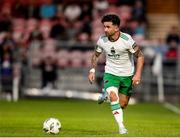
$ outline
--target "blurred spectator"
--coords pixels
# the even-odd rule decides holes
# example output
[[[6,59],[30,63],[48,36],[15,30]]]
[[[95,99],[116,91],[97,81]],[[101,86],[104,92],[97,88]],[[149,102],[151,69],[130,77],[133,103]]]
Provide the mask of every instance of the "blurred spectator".
[[[1,79],[2,87],[2,91],[5,92],[11,93],[12,92],[12,88],[13,74],[13,65],[12,58],[10,54],[10,53],[7,52],[3,54],[2,60],[0,64],[1,64],[1,76],[2,74]]]
[[[41,5],[40,10],[40,17],[43,18],[51,18],[55,16],[57,11],[57,9],[56,4],[55,6],[52,2],[52,0],[43,0],[43,5]]]
[[[55,0],[42,0],[38,1],[34,0],[8,0],[8,2],[2,2],[4,6],[4,12],[0,13],[0,32],[7,32],[12,31],[13,38],[11,42],[15,41],[18,45],[25,44],[27,49],[21,47],[19,51],[24,57],[28,57],[30,65],[39,65],[43,57],[45,59],[50,56],[53,57],[57,52],[54,46],[48,44],[45,46],[43,42],[49,39],[49,37],[56,40],[61,40],[77,42],[86,43],[96,40],[98,36],[104,32],[99,19],[104,14],[108,12],[113,12],[117,13],[120,17],[122,23],[121,30],[132,35],[140,40],[145,37],[146,25],[144,22],[139,22],[139,20],[131,20],[135,12],[138,17],[144,15],[140,12],[145,12],[144,9],[142,0],[136,0],[135,8],[133,8],[134,0],[102,0],[84,1],[80,1],[76,2],[75,0],[66,1],[60,0],[62,1],[56,0],[56,6],[54,3]],[[4,40],[4,34],[0,33],[0,39]],[[134,9],[134,13],[133,14],[132,9]]]
[[[83,22],[79,21],[81,20],[77,20],[73,22],[71,22],[69,23],[69,27],[67,28],[68,40],[71,41],[76,41],[78,36],[78,34],[81,29],[83,25]]]
[[[91,17],[89,16],[85,16],[83,20],[82,21],[82,26],[79,31],[77,40],[80,42],[90,42],[91,40],[91,35],[92,31],[91,24]]]
[[[94,9],[98,11],[99,12],[106,10],[109,6],[109,4],[107,0],[94,0],[93,5],[94,5]]]
[[[79,19],[82,20],[88,16],[89,18],[92,17],[92,7],[93,9],[92,4],[91,2],[86,2],[88,3],[82,3],[81,9],[82,11]]]
[[[169,48],[167,52],[166,53],[166,59],[172,60],[176,60],[178,55],[177,45],[176,41],[171,41],[169,44]]]
[[[43,41],[43,37],[41,32],[37,29],[36,29],[32,31],[29,38],[28,54],[28,58],[29,60],[28,62],[30,66],[33,66],[35,63],[35,65],[39,63],[40,62],[40,58],[38,57],[40,57],[39,53],[40,55],[39,51],[42,46]],[[33,60],[36,59],[35,61]],[[38,58],[38,62],[37,60]]]
[[[167,45],[163,40],[162,38],[158,38],[157,43],[158,44],[156,44],[154,49],[157,54],[159,54],[157,53],[161,54],[161,55],[163,59],[167,58],[165,57],[168,50],[168,46]]]
[[[178,27],[176,26],[172,26],[170,31],[167,36],[166,39],[167,44],[170,44],[173,40],[176,44],[180,44],[180,37],[178,33]]]
[[[30,34],[29,39],[30,42],[36,40],[42,41],[43,39],[42,33],[39,31],[38,27],[37,27],[33,30],[32,31]]]
[[[142,35],[144,38],[145,36],[146,29],[145,31],[146,27],[146,26],[144,22],[138,22],[138,24],[136,28],[135,29],[135,35]]]
[[[3,32],[7,32],[11,31],[12,27],[12,19],[10,15],[9,14],[1,13],[0,14],[0,33]]]
[[[131,28],[131,22],[128,21],[126,24],[126,26],[121,27],[121,31],[125,33],[127,33],[131,35],[135,34],[134,33],[134,32]]]
[[[166,41],[168,45],[168,51],[166,53],[166,58],[169,65],[176,65],[176,61],[178,56],[178,44],[180,44],[180,38],[178,32],[178,27],[174,26],[173,25],[169,33],[166,38]]]
[[[52,26],[51,30],[50,31],[50,37],[54,39],[61,40],[67,40],[68,39],[66,31],[64,26],[63,25],[62,23],[61,25],[61,20],[64,20],[62,18],[64,17],[54,17],[52,20],[53,25]]]
[[[122,31],[129,34],[133,36],[133,37],[137,43],[140,43],[145,39],[146,25],[144,22],[139,22],[139,21],[135,19],[132,19],[128,21],[122,29],[121,27],[121,31]]]
[[[39,19],[40,17],[40,13],[39,15],[40,11],[40,2],[39,1],[31,0],[29,2],[29,6],[27,7],[28,9],[28,17],[30,18],[34,18]]]
[[[13,65],[14,57],[13,59],[14,55],[15,49],[14,49],[16,45],[13,40],[12,38],[12,34],[10,33],[6,33],[5,38],[4,37],[3,41],[0,46],[0,60],[1,72],[0,70],[1,78],[2,88],[4,92],[12,92],[12,88],[13,72]]]
[[[117,10],[118,10],[117,13],[119,15],[122,22],[121,25],[121,27],[126,26],[127,21],[131,20],[132,16],[132,7],[127,5],[122,5],[120,6],[119,6]]]
[[[139,21],[146,21],[146,12],[142,1],[140,0],[136,0],[133,8],[132,13],[133,17]]]
[[[0,55],[2,60],[2,56],[3,57],[5,53],[8,53],[13,56],[14,49],[16,45],[16,44],[13,39],[12,36],[12,34],[10,33],[6,33],[5,37],[2,42],[0,46],[0,50],[1,52]]]
[[[175,67],[177,65],[178,53],[177,43],[175,41],[171,41],[168,46],[169,46],[169,47],[165,55],[165,59],[166,58],[164,62],[164,65]]]
[[[119,8],[116,4],[112,3],[111,5],[110,3],[108,7],[105,11],[105,13],[111,13],[109,12],[113,13],[120,14],[119,12]],[[121,18],[121,17],[120,16],[120,18]]]
[[[146,26],[144,22],[136,20],[137,19],[132,19],[130,23],[130,30],[132,31],[132,35],[137,44],[140,44],[143,40],[144,42],[145,36]]]
[[[12,7],[12,16],[18,18],[22,18],[27,19],[28,17],[28,8],[29,4],[28,6],[29,2],[28,0],[15,0],[14,5]]]
[[[56,62],[52,57],[48,57],[42,61],[40,66],[42,73],[42,88],[43,88],[47,87],[56,88],[55,81],[56,83],[57,77],[57,67]]]
[[[79,5],[78,5],[74,3],[73,4],[67,5],[67,7],[65,9],[64,14],[70,22],[73,22],[74,21],[81,15],[82,11]]]

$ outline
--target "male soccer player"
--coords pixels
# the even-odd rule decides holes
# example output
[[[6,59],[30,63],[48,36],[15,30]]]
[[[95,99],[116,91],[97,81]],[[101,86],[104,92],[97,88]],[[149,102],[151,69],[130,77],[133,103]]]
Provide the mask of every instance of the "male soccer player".
[[[127,105],[129,101],[130,97],[132,93],[132,88],[133,84],[134,86],[139,84],[141,80],[141,75],[144,62],[144,58],[143,54],[140,49],[140,48],[135,42],[130,35],[127,34],[120,31],[119,27],[120,25],[120,21],[119,17],[115,14],[108,14],[104,16],[103,17],[101,21],[104,26],[104,29],[105,35],[100,36],[99,40],[97,41],[97,45],[91,61],[92,63],[92,68],[90,69],[88,78],[91,84],[95,79],[95,68],[96,68],[99,55],[104,51],[106,56],[106,60],[105,71],[103,80],[104,82],[104,86],[105,90],[108,94],[110,101],[112,112],[117,123],[119,127],[119,134],[123,134],[127,133],[127,129],[125,127],[123,123],[123,110]],[[134,55],[137,58],[136,71],[134,65],[134,58],[133,60]]]

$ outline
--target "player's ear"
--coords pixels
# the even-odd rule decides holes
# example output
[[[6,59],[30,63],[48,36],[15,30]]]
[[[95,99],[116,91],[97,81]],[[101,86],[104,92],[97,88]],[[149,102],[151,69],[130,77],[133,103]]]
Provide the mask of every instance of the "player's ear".
[[[119,26],[116,26],[115,29],[115,31],[119,31]]]

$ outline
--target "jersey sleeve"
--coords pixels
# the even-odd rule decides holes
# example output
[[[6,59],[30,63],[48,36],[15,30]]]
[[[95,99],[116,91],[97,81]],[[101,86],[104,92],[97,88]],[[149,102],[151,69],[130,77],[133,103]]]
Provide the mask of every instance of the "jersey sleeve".
[[[136,44],[136,43],[130,35],[129,38],[127,42],[129,51],[132,53],[135,53],[136,51],[135,52],[134,48]]]
[[[98,41],[97,42],[97,46],[96,44],[95,50],[96,52],[101,53],[103,52],[103,49],[101,45],[101,42],[100,37]]]

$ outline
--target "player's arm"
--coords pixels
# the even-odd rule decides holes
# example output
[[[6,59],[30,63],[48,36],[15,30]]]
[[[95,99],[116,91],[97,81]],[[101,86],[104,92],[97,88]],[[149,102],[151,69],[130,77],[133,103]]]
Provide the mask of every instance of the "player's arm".
[[[144,56],[140,48],[141,47],[136,44],[134,44],[133,46],[134,52],[135,50],[134,56],[137,58],[136,69],[135,73],[132,80],[133,80],[133,85],[138,85],[139,84],[141,80],[141,76],[144,63]]]
[[[95,50],[92,56],[91,61],[92,68],[94,68],[95,69],[97,65],[98,59],[101,53],[100,53],[96,51]]]
[[[100,53],[95,50],[92,56],[91,61],[91,69],[90,69],[88,78],[90,83],[94,82],[95,78],[95,70],[97,65],[98,59],[101,53]]]

